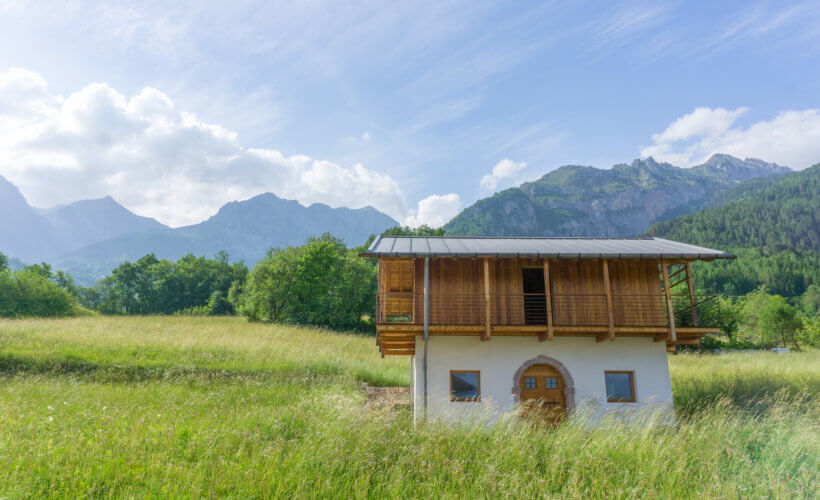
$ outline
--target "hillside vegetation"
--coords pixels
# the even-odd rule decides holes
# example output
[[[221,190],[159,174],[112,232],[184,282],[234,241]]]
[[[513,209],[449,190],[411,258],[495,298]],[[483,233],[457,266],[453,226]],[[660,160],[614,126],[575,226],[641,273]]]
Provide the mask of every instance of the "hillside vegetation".
[[[434,422],[414,428],[409,410],[368,406],[359,382],[381,385],[408,385],[410,376],[407,358],[380,359],[372,339],[312,329],[250,324],[236,318],[98,317],[66,320],[0,320],[0,497],[345,497],[598,497],[631,498],[664,497],[816,497],[820,478],[820,359],[815,352],[779,354],[682,355],[669,358],[679,422],[673,426],[632,427],[612,421],[594,429],[575,421],[552,430],[511,419],[496,426],[450,426]]]
[[[762,285],[769,291],[788,297],[795,297],[805,293],[813,285],[820,285],[820,164],[805,170],[775,177],[749,181],[727,191],[716,198],[707,209],[669,221],[656,224],[646,233],[675,240],[733,251],[738,255],[738,260],[696,264],[694,272],[696,283],[705,290],[733,295],[747,293]]]
[[[691,215],[684,215],[670,221],[658,223],[652,226],[655,235],[700,245],[709,245],[717,247],[737,247],[756,248],[767,254],[773,254],[785,250],[800,252],[820,252],[820,163],[802,171],[779,176],[748,181],[717,196],[706,209]]]

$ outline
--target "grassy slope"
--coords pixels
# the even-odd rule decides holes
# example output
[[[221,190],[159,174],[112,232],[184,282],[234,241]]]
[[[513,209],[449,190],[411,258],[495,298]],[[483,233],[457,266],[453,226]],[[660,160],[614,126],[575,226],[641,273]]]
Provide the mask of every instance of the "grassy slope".
[[[594,496],[633,497],[670,496],[815,496],[818,486],[820,359],[813,353],[670,357],[676,401],[682,412],[679,426],[629,428],[616,422],[594,429],[571,423],[556,432],[508,421],[492,428],[450,427],[433,424],[414,430],[408,412],[365,411],[357,383],[406,384],[409,378],[407,358],[380,360],[371,338],[332,334],[315,330],[246,324],[241,319],[153,318],[92,318],[88,319],[0,321],[0,496],[228,496],[248,497],[293,495],[342,497],[383,496]]]

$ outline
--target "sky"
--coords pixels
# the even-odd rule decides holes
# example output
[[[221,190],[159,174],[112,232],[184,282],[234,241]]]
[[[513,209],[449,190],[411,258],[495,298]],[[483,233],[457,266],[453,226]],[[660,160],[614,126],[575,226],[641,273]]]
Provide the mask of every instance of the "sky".
[[[478,198],[541,176],[565,163],[606,167],[650,156],[683,167],[695,165],[717,152],[772,161],[800,170],[820,161],[820,2],[584,2],[480,2],[257,1],[207,2],[33,2],[0,0],[0,174],[16,184],[32,206],[47,207],[111,195],[130,210],[173,226],[197,223],[214,214],[222,204],[267,192],[306,204],[318,202],[354,208],[372,205],[405,224],[440,226]]]

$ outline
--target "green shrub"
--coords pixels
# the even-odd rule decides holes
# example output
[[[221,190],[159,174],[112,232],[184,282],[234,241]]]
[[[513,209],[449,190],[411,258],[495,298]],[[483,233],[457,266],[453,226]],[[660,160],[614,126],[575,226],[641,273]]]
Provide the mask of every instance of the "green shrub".
[[[260,321],[270,321],[321,326],[342,329],[357,329],[362,327],[362,317],[374,313],[377,276],[375,267],[349,250],[341,240],[326,234],[318,238],[310,238],[303,246],[271,250],[252,270],[239,299],[241,313],[251,320]]]
[[[45,267],[39,265],[28,267],[19,271],[11,272],[7,269],[0,270],[0,316],[7,317],[48,317],[75,316],[90,313],[78,304],[77,299],[55,282],[50,272],[44,272]]]

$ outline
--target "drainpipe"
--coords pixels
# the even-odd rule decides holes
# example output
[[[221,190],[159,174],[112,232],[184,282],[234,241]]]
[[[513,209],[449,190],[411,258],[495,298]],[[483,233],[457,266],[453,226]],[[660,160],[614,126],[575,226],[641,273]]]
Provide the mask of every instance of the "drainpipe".
[[[427,417],[428,397],[428,351],[429,329],[429,257],[425,257],[424,266],[424,346],[423,369],[423,412],[425,421]]]

